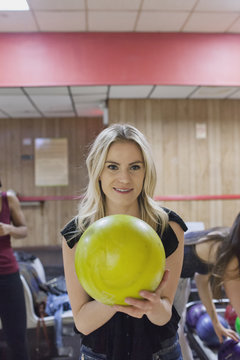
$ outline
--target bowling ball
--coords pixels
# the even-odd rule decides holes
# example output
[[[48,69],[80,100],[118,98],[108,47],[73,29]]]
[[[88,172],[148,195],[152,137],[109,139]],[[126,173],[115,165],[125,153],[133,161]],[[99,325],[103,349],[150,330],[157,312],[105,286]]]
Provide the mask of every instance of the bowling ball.
[[[240,334],[240,318],[238,317],[237,316],[235,323],[235,328],[238,334]]]
[[[218,360],[239,360],[240,358],[240,342],[237,342],[232,339],[226,339],[221,345],[218,352]]]
[[[90,225],[80,238],[76,246],[75,259],[75,267],[77,276],[82,286],[89,295],[94,299],[102,303],[111,305],[115,304],[126,305],[125,298],[128,297],[141,298],[138,291],[143,290],[155,291],[161,281],[165,268],[165,252],[161,241],[157,233],[144,221],[132,216],[116,214],[102,218]]]
[[[237,316],[236,312],[235,311],[231,305],[229,304],[228,304],[225,310],[224,316],[228,323],[230,327],[234,330],[235,330],[235,323]]]
[[[218,338],[214,330],[214,328],[210,317],[207,312],[206,314],[205,312],[199,319],[196,325],[196,332],[199,337],[207,346],[212,347],[216,347],[220,345],[219,339]],[[220,315],[218,315],[219,320],[220,322],[225,328],[229,328],[227,321]]]
[[[204,305],[202,303],[198,303],[193,305],[188,309],[186,316],[186,321],[188,325],[192,328],[195,328],[198,320],[205,312],[206,314],[206,309]]]

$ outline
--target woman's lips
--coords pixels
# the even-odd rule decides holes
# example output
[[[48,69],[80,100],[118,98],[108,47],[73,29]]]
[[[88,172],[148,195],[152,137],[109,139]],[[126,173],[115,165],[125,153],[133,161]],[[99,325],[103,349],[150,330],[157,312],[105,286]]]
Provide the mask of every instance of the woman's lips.
[[[117,192],[122,194],[126,194],[132,191],[132,189],[127,188],[129,189],[115,188],[116,187],[112,188]]]

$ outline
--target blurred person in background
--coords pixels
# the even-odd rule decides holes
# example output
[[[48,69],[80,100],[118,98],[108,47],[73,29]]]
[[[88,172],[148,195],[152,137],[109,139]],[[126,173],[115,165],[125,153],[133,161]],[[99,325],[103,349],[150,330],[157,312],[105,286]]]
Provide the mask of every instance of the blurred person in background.
[[[18,239],[26,237],[27,233],[27,229],[24,215],[21,209],[20,203],[13,191],[9,191],[5,192],[1,190],[2,183],[0,179],[0,315],[3,331],[11,356],[11,360],[29,360],[26,331],[26,311],[23,284],[20,277],[18,264],[15,257],[11,244],[11,237]]]
[[[216,334],[221,344],[228,337],[236,341],[239,341],[237,333],[230,329],[226,329],[219,321],[213,299],[220,299],[227,296],[236,313],[240,318],[240,221],[240,212],[235,219],[231,227],[220,227],[210,228],[205,230],[189,232],[185,234],[184,255],[183,266],[180,279],[175,297],[174,304],[181,318],[179,329],[179,338],[184,360],[193,360],[193,356],[184,332],[184,328],[186,313],[186,306],[190,293],[190,280],[192,277],[195,281],[200,299],[211,319]]]

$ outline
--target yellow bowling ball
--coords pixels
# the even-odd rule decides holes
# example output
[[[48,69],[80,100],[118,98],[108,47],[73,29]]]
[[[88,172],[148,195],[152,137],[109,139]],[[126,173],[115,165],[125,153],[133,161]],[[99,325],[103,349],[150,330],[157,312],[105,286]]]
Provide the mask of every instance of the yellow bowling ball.
[[[75,256],[75,268],[79,281],[87,293],[94,299],[102,303],[110,305],[116,304],[127,305],[124,298],[128,297],[141,298],[138,291],[143,290],[155,291],[161,280],[165,269],[165,250],[159,237],[152,227],[145,222],[135,217],[127,215],[111,215],[98,220],[88,227],[81,237],[77,244]]]

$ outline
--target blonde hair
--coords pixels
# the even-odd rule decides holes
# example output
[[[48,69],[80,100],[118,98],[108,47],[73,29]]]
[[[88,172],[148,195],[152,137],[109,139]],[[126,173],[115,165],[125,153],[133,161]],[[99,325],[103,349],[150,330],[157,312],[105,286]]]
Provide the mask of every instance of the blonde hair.
[[[104,130],[97,136],[90,149],[86,162],[89,178],[89,182],[85,193],[79,205],[77,220],[77,224],[78,228],[81,232],[85,230],[88,225],[105,216],[105,197],[101,189],[99,182],[99,178],[102,172],[110,146],[116,142],[128,142],[128,141],[136,143],[142,153],[145,169],[145,176],[142,191],[138,198],[142,221],[143,219],[156,230],[158,224],[160,224],[163,231],[168,221],[168,214],[161,208],[157,202],[153,200],[153,196],[156,184],[156,171],[152,156],[151,150],[149,144],[144,136],[139,130],[132,126],[127,124],[114,124]]]

